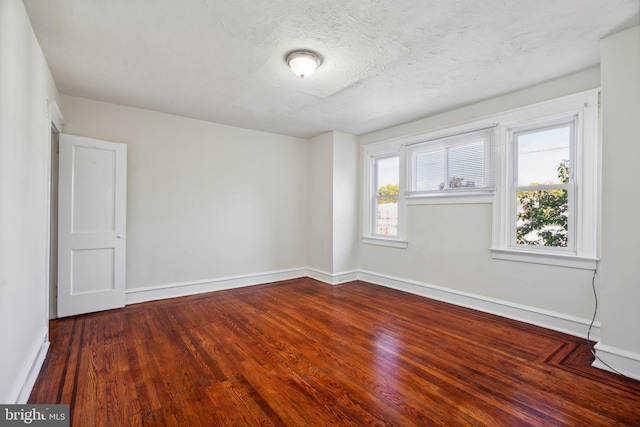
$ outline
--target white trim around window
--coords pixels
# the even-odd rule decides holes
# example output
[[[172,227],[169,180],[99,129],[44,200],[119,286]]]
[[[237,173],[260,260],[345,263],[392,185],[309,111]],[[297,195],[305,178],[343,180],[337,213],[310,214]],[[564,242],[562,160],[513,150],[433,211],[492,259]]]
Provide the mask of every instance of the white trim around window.
[[[597,261],[598,205],[598,154],[599,150],[598,125],[598,91],[594,90],[550,101],[517,111],[510,115],[509,120],[501,121],[496,173],[496,191],[493,216],[492,258],[496,259],[534,263],[585,269],[595,269]],[[571,124],[573,131],[571,147],[570,181],[559,185],[541,185],[537,188],[541,190],[556,188],[568,191],[569,197],[569,209],[568,244],[564,247],[530,246],[516,243],[515,190],[531,190],[537,187],[518,186],[516,176],[517,172],[516,145],[513,136],[520,132],[545,128],[562,124]]]
[[[494,259],[542,264],[584,269],[595,269],[598,260],[599,162],[599,89],[595,89],[491,115],[470,121],[401,137],[368,145],[363,147],[363,243],[407,248],[407,206],[422,204],[448,204],[493,203],[492,242],[490,250]],[[571,121],[575,119],[574,139],[571,146],[572,181],[566,186],[571,194],[571,243],[567,248],[515,245],[515,223],[510,193],[513,188],[514,166],[513,144],[508,140],[514,131],[560,121]],[[487,182],[494,184],[481,187],[446,188],[441,191],[422,191],[416,184],[416,170],[411,154],[429,153],[429,144],[447,146],[447,141],[490,128],[492,140],[485,144],[485,172],[490,178]],[[398,198],[398,236],[384,236],[374,233],[374,196],[377,192],[374,170],[375,160],[398,155],[400,167],[400,178]],[[451,177],[443,173],[443,183]]]
[[[403,185],[404,167],[404,148],[402,144],[395,143],[364,147],[363,166],[363,195],[363,228],[362,243],[385,246],[396,248],[407,248],[408,244],[406,237],[406,206]],[[378,178],[376,168],[378,162],[397,157],[399,166],[398,173],[398,194],[389,198],[397,198],[397,229],[394,235],[386,235],[377,233],[378,227],[377,221],[378,213],[377,207],[379,198],[385,197],[378,195]]]

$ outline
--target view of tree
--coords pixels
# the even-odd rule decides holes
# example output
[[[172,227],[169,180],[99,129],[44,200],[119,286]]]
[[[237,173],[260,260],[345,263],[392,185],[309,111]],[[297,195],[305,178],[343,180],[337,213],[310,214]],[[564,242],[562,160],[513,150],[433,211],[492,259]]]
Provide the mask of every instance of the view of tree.
[[[399,192],[399,184],[388,184],[380,187],[378,191],[378,195],[397,195]],[[378,198],[378,204],[391,203],[396,203],[398,198]]]
[[[517,219],[524,222],[517,227],[517,243],[521,244],[560,247],[566,247],[568,243],[568,191],[561,189],[553,189],[555,190],[523,191],[516,193],[523,211],[517,213]],[[565,183],[569,183],[569,161],[562,161],[557,169],[559,181]],[[539,239],[532,240],[526,237],[533,232]]]

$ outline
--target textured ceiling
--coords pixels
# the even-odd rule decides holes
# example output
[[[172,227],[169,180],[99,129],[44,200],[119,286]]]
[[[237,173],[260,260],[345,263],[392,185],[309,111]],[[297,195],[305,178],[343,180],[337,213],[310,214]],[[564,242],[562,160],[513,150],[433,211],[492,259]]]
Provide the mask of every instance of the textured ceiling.
[[[592,67],[599,63],[599,38],[639,23],[639,0],[266,0],[23,0],[60,93],[253,129],[307,138],[331,130],[361,134],[435,114]],[[319,52],[325,61],[313,76],[300,81],[283,62],[288,51],[301,48]]]

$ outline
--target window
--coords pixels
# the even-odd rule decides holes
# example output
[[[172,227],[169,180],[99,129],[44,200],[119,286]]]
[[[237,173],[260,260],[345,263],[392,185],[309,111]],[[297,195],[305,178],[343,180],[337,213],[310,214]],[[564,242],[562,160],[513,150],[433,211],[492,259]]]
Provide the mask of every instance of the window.
[[[511,246],[555,248],[573,250],[575,245],[574,232],[575,213],[574,180],[572,174],[572,164],[575,133],[575,116],[554,124],[539,125],[509,132],[515,163],[510,195],[512,230]]]
[[[447,197],[468,195],[491,194],[494,188],[493,169],[493,139],[494,127],[486,129],[473,131],[417,143],[409,145],[407,149],[408,163],[408,185],[407,198]]]
[[[367,149],[365,153],[365,171],[366,195],[363,210],[365,214],[363,239],[365,243],[405,248],[408,246],[404,236],[405,223],[404,214],[404,199],[401,187],[402,156],[401,155],[402,147],[393,145]]]
[[[374,214],[372,223],[373,227],[372,234],[380,236],[398,236],[398,200],[400,176],[399,170],[400,158],[397,156],[378,158],[374,159],[375,192],[372,201],[374,205],[373,210]]]
[[[495,259],[546,264],[573,268],[594,269],[597,261],[598,201],[598,90],[592,90],[557,99],[486,116],[476,121],[458,124],[454,127],[438,129],[428,133],[419,133],[364,146],[363,242],[406,248],[406,210],[408,205],[431,204],[492,203],[493,207],[491,255]]]
[[[521,109],[506,116],[511,120],[504,120],[500,130],[503,146],[499,151],[501,158],[496,162],[500,167],[493,217],[493,242],[491,250],[493,258],[588,269],[595,269],[597,260],[598,166],[598,95],[596,91],[591,91]]]

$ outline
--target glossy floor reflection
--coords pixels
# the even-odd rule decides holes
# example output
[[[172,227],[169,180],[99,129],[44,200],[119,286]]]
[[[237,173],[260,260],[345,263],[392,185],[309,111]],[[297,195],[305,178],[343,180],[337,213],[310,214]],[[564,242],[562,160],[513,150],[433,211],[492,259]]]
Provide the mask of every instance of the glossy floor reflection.
[[[51,348],[29,403],[70,403],[74,426],[176,425],[201,426],[281,425],[291,426],[386,425],[410,426],[415,425],[578,425],[583,426],[640,425],[640,383],[590,367],[591,356],[584,340],[545,329],[361,282],[330,286],[309,278],[129,306],[123,309],[51,321]]]

